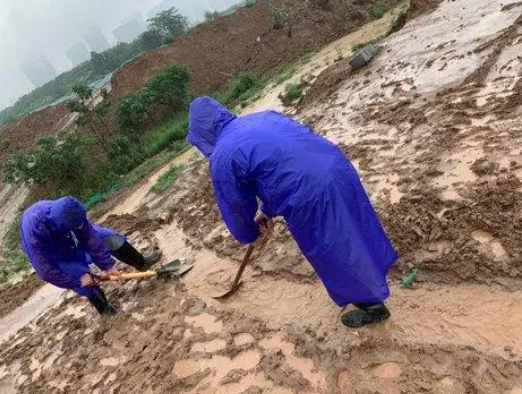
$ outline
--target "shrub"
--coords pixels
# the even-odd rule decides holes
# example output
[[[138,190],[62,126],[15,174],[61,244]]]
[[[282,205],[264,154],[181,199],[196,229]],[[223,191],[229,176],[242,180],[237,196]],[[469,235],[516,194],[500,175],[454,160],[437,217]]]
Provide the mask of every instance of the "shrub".
[[[302,83],[298,83],[300,84],[290,84],[286,86],[285,91],[285,98],[291,101],[294,101],[300,98],[302,94],[304,89],[304,84]]]
[[[72,132],[65,132],[56,138],[47,136],[38,138],[34,147],[11,156],[7,160],[4,167],[4,178],[7,183],[20,183],[29,185],[33,184],[46,187],[51,194],[79,194],[85,187],[87,175],[86,155],[88,150],[93,144],[93,139],[87,136]]]
[[[145,122],[150,118],[149,109],[149,97],[144,92],[138,92],[138,93],[125,96],[120,102],[117,112],[117,121],[120,130],[130,136],[135,136],[143,127]]]
[[[271,29],[274,30],[282,29],[286,24],[288,19],[288,14],[286,9],[284,6],[280,7],[275,7],[275,6],[271,8]]]
[[[168,189],[179,176],[181,173],[184,167],[180,165],[172,165],[168,170],[159,177],[153,186],[152,190],[157,193],[161,193]]]
[[[221,102],[226,105],[230,105],[242,99],[246,99],[246,96],[253,94],[259,89],[260,85],[259,81],[254,75],[247,73],[239,74],[232,79],[224,91],[217,95],[217,99]]]
[[[144,88],[146,91],[145,93],[151,102],[168,106],[175,112],[182,110],[182,107],[186,102],[188,95],[189,73],[186,67],[171,66],[165,69],[147,82]]]
[[[383,17],[387,11],[385,6],[382,4],[376,4],[371,8],[370,13],[373,18],[378,19]]]

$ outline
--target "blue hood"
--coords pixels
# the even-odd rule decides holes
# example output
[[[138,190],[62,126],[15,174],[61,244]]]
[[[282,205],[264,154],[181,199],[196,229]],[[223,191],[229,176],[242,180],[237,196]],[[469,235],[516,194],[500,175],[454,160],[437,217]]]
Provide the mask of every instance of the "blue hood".
[[[58,230],[66,232],[73,231],[79,228],[83,224],[84,224],[87,218],[85,208],[79,201],[72,197],[64,197],[54,201],[53,201],[50,209],[49,216],[52,223]]]
[[[230,112],[229,110],[218,102],[207,96],[203,96],[195,99],[191,102],[189,112],[189,126],[187,142],[197,148],[205,157],[209,158],[212,154],[224,127],[237,117]]]

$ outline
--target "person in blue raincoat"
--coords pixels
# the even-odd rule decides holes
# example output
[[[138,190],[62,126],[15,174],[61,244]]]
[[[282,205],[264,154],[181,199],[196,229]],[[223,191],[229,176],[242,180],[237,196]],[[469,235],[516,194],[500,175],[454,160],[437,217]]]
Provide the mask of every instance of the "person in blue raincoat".
[[[102,289],[95,284],[90,269],[90,264],[93,263],[108,274],[119,275],[113,257],[141,271],[145,271],[161,258],[161,253],[156,252],[149,256],[144,256],[133,247],[124,237],[113,230],[93,225],[88,220],[85,207],[75,198],[68,196],[54,201],[46,200],[35,203],[23,212],[20,224],[20,240],[22,248],[38,277],[58,287],[75,291],[78,295],[87,297],[89,301],[101,315],[113,315],[118,312],[108,301]]]
[[[189,127],[187,141],[208,158],[215,197],[224,220],[232,235],[242,244],[253,243],[272,226],[272,218],[282,215],[298,245],[315,270],[332,299],[341,307],[352,304],[358,308],[343,315],[341,320],[346,326],[357,327],[385,320],[391,315],[383,302],[391,295],[386,280],[387,272],[397,259],[397,255],[374,210],[354,168],[340,149],[305,126],[279,113],[268,111],[237,117],[220,104],[209,97],[199,97],[191,103],[189,113]],[[258,214],[258,197],[263,203]]]

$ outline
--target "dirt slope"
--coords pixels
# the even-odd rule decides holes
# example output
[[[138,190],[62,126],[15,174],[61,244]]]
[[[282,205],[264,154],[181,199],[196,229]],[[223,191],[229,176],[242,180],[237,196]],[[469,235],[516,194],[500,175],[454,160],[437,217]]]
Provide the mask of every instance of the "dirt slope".
[[[118,97],[137,90],[152,76],[167,65],[178,64],[186,65],[191,73],[191,86],[194,93],[210,92],[221,87],[235,74],[246,71],[261,74],[277,66],[296,59],[308,50],[315,50],[356,28],[372,20],[370,10],[374,4],[381,3],[389,8],[394,1],[359,1],[349,2],[337,0],[300,2],[300,1],[279,0],[274,2],[258,1],[253,7],[240,9],[233,15],[203,25],[190,34],[175,41],[172,45],[144,54],[117,71],[112,80],[113,92]],[[288,16],[286,26],[279,30],[271,30],[271,7],[284,7]]]

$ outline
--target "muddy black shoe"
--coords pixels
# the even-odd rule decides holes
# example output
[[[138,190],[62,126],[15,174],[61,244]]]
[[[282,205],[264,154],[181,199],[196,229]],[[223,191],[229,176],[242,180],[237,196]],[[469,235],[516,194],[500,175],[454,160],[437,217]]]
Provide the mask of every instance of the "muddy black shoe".
[[[343,324],[348,327],[355,328],[359,328],[367,325],[381,322],[386,320],[390,317],[390,313],[387,307],[383,304],[367,304],[363,305],[356,305],[359,309],[354,310],[347,313],[343,315],[341,319]]]
[[[95,295],[88,297],[89,302],[91,303],[100,315],[107,316],[115,316],[118,312],[108,301],[105,295],[101,289],[98,289]]]
[[[155,264],[161,260],[162,256],[162,252],[158,250],[153,250],[155,251],[151,254],[146,256],[144,256],[144,270],[148,270],[149,269]]]
[[[129,243],[126,241],[120,248],[110,252],[116,258],[122,262],[142,272],[146,271],[152,267],[156,263],[161,259],[162,255],[161,251],[155,251],[150,255],[145,257]]]

